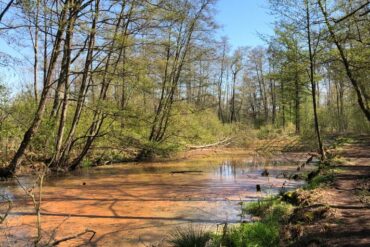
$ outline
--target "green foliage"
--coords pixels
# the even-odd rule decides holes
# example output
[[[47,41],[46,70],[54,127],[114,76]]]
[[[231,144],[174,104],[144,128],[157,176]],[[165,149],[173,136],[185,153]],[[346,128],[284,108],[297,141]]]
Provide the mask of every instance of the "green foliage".
[[[234,134],[237,126],[229,124],[222,124],[219,120],[216,113],[212,109],[199,110],[191,104],[184,102],[174,104],[173,112],[163,141],[159,142],[153,142],[149,141],[151,122],[144,119],[153,119],[153,115],[147,113],[139,107],[129,107],[122,116],[112,119],[112,123],[105,128],[110,129],[108,136],[97,141],[98,144],[104,146],[114,146],[123,148],[128,148],[146,151],[148,156],[167,156],[177,151],[185,149],[187,145],[202,145],[216,142]],[[124,123],[124,128],[121,127]]]
[[[216,113],[210,109],[198,111],[195,107],[184,104],[179,104],[174,111],[173,124],[169,131],[169,138],[184,145],[189,144],[194,144],[199,145],[217,142],[222,139],[231,135],[233,131],[233,125],[227,124],[222,124],[219,120]]]
[[[222,124],[219,120],[215,111],[211,109],[200,110],[190,103],[180,102],[174,104],[172,114],[164,141],[160,142],[150,142],[148,138],[152,122],[147,119],[153,119],[153,112],[147,111],[141,97],[135,95],[128,104],[126,110],[122,111],[115,102],[110,101],[90,103],[82,112],[80,120],[75,133],[75,137],[82,137],[87,134],[87,127],[93,120],[93,115],[96,110],[101,110],[108,116],[101,129],[102,136],[96,139],[93,150],[88,155],[87,160],[94,160],[100,157],[109,160],[123,160],[134,156],[135,150],[148,149],[155,156],[167,156],[177,151],[182,150],[188,145],[202,145],[216,142],[234,134],[237,128],[234,124]],[[33,119],[37,105],[30,92],[19,93],[11,102],[5,97],[8,93],[6,87],[0,87],[0,94],[4,95],[0,104],[1,115],[5,116],[0,125],[0,139],[8,142],[11,137],[14,143],[13,152]],[[39,157],[46,158],[51,157],[54,151],[57,132],[59,123],[49,116],[52,106],[52,101],[49,101],[46,107],[46,114],[36,134],[33,138],[29,150]],[[68,109],[66,120],[66,127],[63,139],[65,140],[74,117],[75,105],[71,104]],[[77,149],[82,145],[84,138],[74,143]]]
[[[264,247],[269,246],[273,247],[275,246],[279,246],[279,226],[276,222],[271,221],[265,222],[244,223],[238,226],[233,227],[227,231],[223,237],[219,235],[214,237],[211,246],[217,247],[217,246],[240,247]]]

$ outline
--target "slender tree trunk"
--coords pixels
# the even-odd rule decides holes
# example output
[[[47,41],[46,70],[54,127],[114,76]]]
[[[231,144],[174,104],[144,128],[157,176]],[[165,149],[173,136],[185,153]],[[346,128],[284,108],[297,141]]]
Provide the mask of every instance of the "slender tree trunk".
[[[275,125],[276,119],[276,97],[275,80],[271,78],[270,79],[270,92],[271,96],[272,112],[271,121],[272,125]],[[274,71],[274,65],[272,65],[272,71]],[[269,71],[270,73],[271,75],[271,71]]]
[[[10,0],[3,10],[0,14],[0,23],[5,14],[9,9],[13,3],[14,1],[15,0]]]
[[[236,79],[237,73],[235,73],[237,72],[233,73],[233,81],[232,90],[231,103],[230,114],[231,114],[230,118],[230,122],[232,123],[236,121],[235,110],[235,95]]]
[[[39,32],[39,18],[40,4],[40,0],[36,0],[36,11],[35,22],[34,41],[34,84],[34,94],[36,105],[38,101],[38,54],[39,46],[38,48]]]
[[[296,131],[295,129],[296,134],[299,134],[301,130],[300,123],[300,117],[301,119],[300,112],[300,88],[297,71],[296,70],[295,87],[295,96],[294,100],[295,104],[295,123]]]
[[[314,76],[315,67],[314,62],[314,56],[312,48],[311,37],[311,26],[310,13],[309,4],[308,0],[305,0],[306,8],[306,19],[307,39],[309,51],[310,69],[310,73],[310,78],[312,93],[312,98],[314,115],[314,119],[315,129],[317,137],[319,152],[321,156],[321,160],[325,160],[325,153],[322,142],[320,133],[320,129],[319,124],[317,112],[316,97],[316,84]]]
[[[78,95],[76,107],[71,126],[69,131],[64,145],[61,152],[60,159],[55,162],[59,165],[64,165],[72,148],[74,142],[73,140],[76,130],[78,123],[79,123],[82,110],[85,101],[88,88],[88,83],[90,82],[89,77],[90,72],[91,72],[90,68],[93,60],[93,53],[95,46],[96,26],[97,20],[99,13],[99,8],[100,0],[95,0],[95,11],[90,30],[89,37],[87,52],[84,67],[82,74],[81,84]]]
[[[218,115],[223,124],[225,120],[224,117],[222,106],[222,90],[224,75],[225,71],[225,67],[226,49],[226,41],[224,41],[223,46],[221,64],[221,68],[219,81],[218,86]]]
[[[285,112],[285,97],[284,84],[285,83],[281,82],[280,89],[280,104],[282,116],[282,124],[284,130],[285,128],[286,123]]]
[[[259,66],[256,62],[256,68],[257,78],[259,85],[261,95],[262,99],[264,114],[264,120],[266,124],[268,120],[268,104],[267,102],[266,87],[263,72],[262,68],[262,64],[260,65]]]
[[[57,137],[56,138],[55,152],[50,165],[54,166],[58,164],[54,162],[60,160],[61,156],[63,138],[65,130],[65,124],[67,116],[68,105],[69,83],[69,79],[71,60],[72,44],[74,29],[75,22],[78,14],[80,5],[78,4],[71,4],[69,11],[69,17],[68,24],[64,46],[64,48],[61,71],[59,77],[58,84],[64,84],[63,94],[62,109],[60,115]],[[56,118],[57,111],[55,111],[54,115]],[[59,101],[57,104],[57,109],[59,106]],[[56,94],[60,94],[57,91]]]

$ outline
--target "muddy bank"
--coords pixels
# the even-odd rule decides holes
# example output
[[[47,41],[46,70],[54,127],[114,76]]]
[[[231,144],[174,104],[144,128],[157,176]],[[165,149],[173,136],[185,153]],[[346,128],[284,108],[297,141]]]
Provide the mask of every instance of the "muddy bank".
[[[320,174],[323,182],[319,187],[306,191],[299,191],[300,196],[306,199],[299,206],[293,215],[289,225],[284,227],[282,238],[286,238],[285,243],[289,243],[293,246],[370,246],[370,137],[366,136],[357,136],[349,142],[329,151],[335,157],[331,162],[331,166],[327,168],[326,172]],[[328,175],[329,173],[331,177],[324,177]]]

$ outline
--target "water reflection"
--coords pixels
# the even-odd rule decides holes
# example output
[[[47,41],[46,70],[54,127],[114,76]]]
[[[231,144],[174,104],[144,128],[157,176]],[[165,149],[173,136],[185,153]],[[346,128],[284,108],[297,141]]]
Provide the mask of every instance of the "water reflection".
[[[236,180],[237,174],[237,168],[238,162],[234,160],[229,160],[231,161],[224,161],[219,167],[216,171],[216,175],[220,177],[221,180],[226,179],[231,179]]]
[[[72,174],[57,177],[53,176],[48,178],[43,189],[43,224],[45,230],[51,229],[59,224],[69,216],[60,232],[64,236],[84,228],[99,229],[97,246],[137,246],[139,236],[153,236],[153,241],[160,240],[171,225],[192,222],[212,224],[227,222],[240,222],[240,201],[256,200],[264,195],[276,193],[283,185],[288,189],[292,189],[303,184],[303,182],[276,178],[278,173],[295,171],[297,167],[288,162],[271,163],[261,160],[261,157],[246,157],[208,159],[204,160],[160,163],[126,164],[109,166],[92,169],[82,169]],[[17,231],[24,233],[31,226],[34,219],[32,215],[32,203],[26,203],[18,198],[24,198],[22,191],[15,183],[8,182],[7,186],[1,187],[2,191],[14,196],[15,203],[10,223]],[[268,169],[270,176],[265,178],[261,176],[263,169]],[[27,184],[33,181],[29,178],[22,178],[21,182]],[[261,186],[262,193],[256,191],[256,183]],[[110,242],[113,237],[119,241],[114,245]]]

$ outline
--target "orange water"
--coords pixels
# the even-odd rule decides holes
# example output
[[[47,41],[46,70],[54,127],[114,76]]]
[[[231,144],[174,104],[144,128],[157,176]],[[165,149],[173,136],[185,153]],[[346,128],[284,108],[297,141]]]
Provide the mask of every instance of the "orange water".
[[[63,243],[62,246],[108,246],[151,246],[155,244],[164,245],[170,231],[177,227],[198,224],[211,229],[217,229],[217,225],[227,222],[234,223],[249,219],[241,218],[240,201],[255,200],[265,195],[277,193],[283,185],[288,189],[299,187],[304,182],[275,178],[281,172],[292,172],[296,170],[295,162],[300,156],[288,157],[279,156],[272,160],[258,160],[248,155],[239,154],[226,157],[220,156],[199,160],[159,163],[125,164],[108,166],[91,169],[83,169],[67,176],[48,178],[43,187],[42,218],[43,242],[54,232],[57,239],[82,231],[87,228],[95,230],[96,234],[90,243],[85,245],[89,235]],[[24,196],[24,191],[13,182],[2,184],[2,191],[13,198],[14,206],[6,223],[0,226],[1,246],[23,246],[32,243],[32,238],[36,233],[34,209],[30,200]],[[32,178],[25,177],[20,179],[21,185],[28,187],[32,184]],[[270,173],[270,177],[262,177],[261,173],[266,167]],[[262,193],[256,193],[256,183],[262,186]]]

